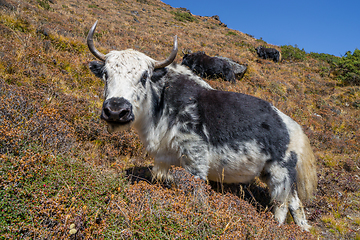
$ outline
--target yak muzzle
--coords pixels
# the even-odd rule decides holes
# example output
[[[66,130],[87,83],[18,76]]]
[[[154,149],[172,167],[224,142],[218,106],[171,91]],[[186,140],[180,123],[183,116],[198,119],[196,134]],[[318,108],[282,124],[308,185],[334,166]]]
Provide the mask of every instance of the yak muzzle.
[[[109,123],[116,124],[125,124],[130,122],[134,120],[134,115],[132,111],[132,106],[130,102],[123,98],[119,98],[115,97],[111,98],[104,101],[101,115],[101,119],[103,119]]]

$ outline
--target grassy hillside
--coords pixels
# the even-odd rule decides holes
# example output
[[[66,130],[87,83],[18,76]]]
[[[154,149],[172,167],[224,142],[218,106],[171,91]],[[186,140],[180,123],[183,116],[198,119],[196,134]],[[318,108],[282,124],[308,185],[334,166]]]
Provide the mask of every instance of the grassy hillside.
[[[257,58],[254,48],[260,45],[269,45],[246,34],[228,28],[218,20],[210,17],[193,16],[183,9],[176,9],[157,0],[96,0],[86,1],[64,0],[0,0],[0,239],[215,239],[360,239],[360,152],[359,110],[360,87],[340,85],[328,63],[317,55],[303,53],[301,58],[289,53],[283,62],[277,63]],[[306,211],[310,224],[314,227],[310,233],[303,232],[288,218],[288,224],[279,227],[273,219],[265,185],[257,181],[248,185],[205,184],[194,179],[180,168],[173,169],[175,181],[173,185],[151,182],[152,159],[146,152],[134,131],[109,135],[99,117],[102,104],[103,83],[89,72],[88,63],[94,59],[84,42],[89,29],[99,19],[96,36],[96,47],[104,53],[114,49],[134,48],[156,59],[163,59],[171,51],[173,35],[179,35],[179,49],[201,50],[210,55],[219,54],[249,66],[244,78],[233,84],[217,79],[205,79],[216,89],[247,93],[267,100],[302,125],[312,144],[318,163],[319,186],[314,199],[306,203]],[[182,55],[180,50],[175,62],[181,62]]]

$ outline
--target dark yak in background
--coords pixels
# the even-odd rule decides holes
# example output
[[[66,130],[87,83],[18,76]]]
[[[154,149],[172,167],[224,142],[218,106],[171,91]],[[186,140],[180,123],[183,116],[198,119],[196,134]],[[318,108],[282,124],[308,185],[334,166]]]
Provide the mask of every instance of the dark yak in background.
[[[188,54],[184,54],[183,60],[181,64],[186,66],[190,68],[190,69],[201,77],[223,77],[226,81],[235,82],[235,74],[232,67],[227,60],[222,59],[215,57],[211,57],[207,55],[202,51]]]
[[[257,53],[260,58],[266,59],[270,59],[274,61],[274,62],[278,62],[281,61],[281,53],[277,50],[273,48],[266,48],[262,46],[260,46],[256,48]]]

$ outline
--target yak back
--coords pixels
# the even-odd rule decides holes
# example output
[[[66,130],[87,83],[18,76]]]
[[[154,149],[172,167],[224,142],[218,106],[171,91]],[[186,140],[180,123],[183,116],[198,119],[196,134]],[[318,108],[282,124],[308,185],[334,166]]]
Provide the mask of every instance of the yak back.
[[[165,84],[163,97],[164,109],[163,113],[168,115],[170,127],[180,122],[182,126],[186,126],[185,131],[192,132],[201,136],[203,140],[216,147],[224,146],[226,145],[235,150],[239,150],[239,144],[243,142],[250,142],[254,141],[261,146],[264,153],[270,154],[272,159],[281,159],[285,152],[290,141],[288,132],[285,124],[269,102],[263,100],[246,94],[208,89],[189,79],[185,75],[181,75]]]

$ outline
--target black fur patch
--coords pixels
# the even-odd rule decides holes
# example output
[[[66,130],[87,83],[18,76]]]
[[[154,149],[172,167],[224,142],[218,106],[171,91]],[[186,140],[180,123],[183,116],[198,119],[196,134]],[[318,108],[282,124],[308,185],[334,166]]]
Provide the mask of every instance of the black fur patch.
[[[159,121],[161,116],[162,116],[164,108],[164,90],[163,88],[159,96],[154,89],[155,88],[151,88],[152,98],[153,109],[154,119],[155,124],[157,124]]]
[[[164,107],[164,90],[163,88],[159,95],[152,86],[151,90],[153,103],[153,112],[154,116],[155,124],[157,124],[159,120],[163,113]],[[158,69],[155,69],[152,76],[151,77],[151,81],[154,83],[156,83],[164,77],[168,72],[167,68],[162,68]]]
[[[206,142],[207,139],[202,129],[202,122],[194,121],[192,115],[198,115],[198,108],[193,109],[194,112],[188,112],[184,109],[190,105],[197,104],[197,97],[199,90],[203,90],[199,85],[192,81],[187,79],[187,77],[183,75],[179,75],[173,81],[165,83],[164,92],[165,114],[169,114],[169,125],[172,126],[178,121],[185,124],[187,126],[187,130],[194,132],[202,137]],[[171,114],[169,109],[172,109]]]
[[[89,67],[90,69],[97,77],[102,79],[104,75],[105,73],[106,75],[106,72],[104,68],[105,63],[103,62],[97,61],[93,61],[89,63]]]
[[[194,82],[186,78],[186,76],[181,75],[172,81],[167,83],[164,94],[165,114],[169,114],[170,126],[180,120],[188,126],[192,126],[192,131],[201,136],[204,140],[214,146],[219,147],[227,145],[236,151],[241,143],[254,141],[261,149],[264,154],[269,154],[272,160],[278,161],[282,160],[290,140],[289,134],[285,124],[275,111],[270,103],[255,97],[239,93],[221,91],[205,89]],[[194,113],[200,120],[194,121],[190,114],[185,114],[184,110],[187,106],[196,104]],[[209,139],[207,139],[203,131],[204,124],[209,133]],[[171,107],[172,112],[168,111]]]
[[[148,71],[147,70],[143,72],[145,73],[142,74],[142,76],[140,80],[143,86],[144,87],[145,87],[148,76]]]
[[[290,157],[285,161],[281,161],[280,164],[281,166],[286,168],[288,171],[288,175],[290,178],[290,184],[293,185],[296,181],[297,172],[296,169],[296,165],[298,160],[297,155],[294,151],[291,151],[290,153]]]
[[[220,146],[227,144],[231,147],[242,142],[249,142],[254,140],[262,149],[263,153],[268,154],[275,160],[282,160],[290,140],[288,132],[286,127],[282,120],[274,110],[271,104],[265,101],[255,97],[239,93],[227,92],[211,90],[206,91],[202,91],[199,97],[199,110],[201,121],[206,123],[210,136],[210,142],[215,146]]]
[[[167,74],[168,71],[167,68],[162,68],[158,69],[155,69],[152,76],[151,77],[151,81],[155,83],[158,81]]]

